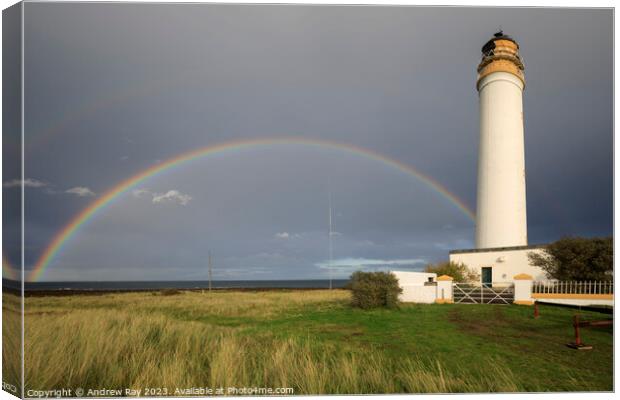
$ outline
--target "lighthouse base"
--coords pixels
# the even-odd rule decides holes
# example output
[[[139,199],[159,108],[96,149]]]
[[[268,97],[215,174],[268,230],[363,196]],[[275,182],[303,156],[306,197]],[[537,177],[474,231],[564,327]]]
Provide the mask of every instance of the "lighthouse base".
[[[532,276],[535,281],[547,280],[545,272],[540,268],[530,264],[527,253],[543,251],[545,245],[533,245],[531,246],[520,246],[496,248],[480,249],[454,250],[449,252],[449,258],[451,262],[464,264],[469,268],[476,272],[480,277],[481,283],[485,284],[494,283],[513,283],[515,275],[524,273]]]

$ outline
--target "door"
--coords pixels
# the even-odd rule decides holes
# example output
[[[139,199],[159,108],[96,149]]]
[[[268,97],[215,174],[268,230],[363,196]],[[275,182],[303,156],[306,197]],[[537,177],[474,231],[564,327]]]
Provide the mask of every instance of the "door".
[[[485,286],[490,287],[492,284],[492,267],[482,267],[481,272],[481,277],[482,285]]]

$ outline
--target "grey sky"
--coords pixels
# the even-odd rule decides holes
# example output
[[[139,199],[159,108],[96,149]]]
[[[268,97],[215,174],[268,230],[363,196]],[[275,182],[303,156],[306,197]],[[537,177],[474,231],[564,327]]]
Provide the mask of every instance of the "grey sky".
[[[26,177],[45,184],[26,188],[26,259],[29,269],[56,232],[78,212],[115,184],[150,166],[189,150],[232,140],[289,136],[330,140],[366,148],[413,167],[436,180],[473,209],[475,205],[478,129],[478,106],[474,75],[482,45],[500,26],[520,43],[526,66],[527,85],[524,97],[529,238],[531,243],[553,241],[563,235],[611,235],[613,226],[612,11],[606,10],[221,5],[27,4],[25,10]],[[248,149],[206,158],[174,168],[139,185],[91,219],[52,262],[45,280],[205,279],[207,249],[215,254],[217,279],[327,278],[327,192],[332,189],[335,213],[334,255],[342,278],[363,264],[370,268],[420,268],[425,262],[445,259],[449,249],[472,247],[474,224],[457,207],[422,181],[368,158],[326,149],[290,145]]]

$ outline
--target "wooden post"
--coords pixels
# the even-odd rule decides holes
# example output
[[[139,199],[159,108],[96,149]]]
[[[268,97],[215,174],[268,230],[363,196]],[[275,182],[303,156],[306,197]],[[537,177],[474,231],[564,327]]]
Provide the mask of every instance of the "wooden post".
[[[581,341],[579,327],[579,316],[578,314],[573,317],[573,322],[575,334],[575,343],[577,346],[581,346]]]
[[[591,350],[593,346],[584,344],[581,340],[580,334],[580,330],[579,328],[581,324],[579,320],[579,316],[577,313],[573,318],[573,323],[575,335],[575,340],[573,343],[569,343],[568,346],[569,347],[579,350]]]

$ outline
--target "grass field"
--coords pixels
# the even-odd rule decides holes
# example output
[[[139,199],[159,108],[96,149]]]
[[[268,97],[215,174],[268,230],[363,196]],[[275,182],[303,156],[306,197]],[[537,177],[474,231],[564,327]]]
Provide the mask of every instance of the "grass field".
[[[6,294],[3,293],[2,306],[2,382],[9,384],[3,389],[17,395],[21,390],[19,383],[21,372],[21,306],[20,297]]]
[[[168,392],[185,387],[293,387],[296,394],[326,394],[421,392],[608,391],[613,389],[612,376],[612,328],[585,328],[583,334],[585,342],[594,346],[593,351],[575,351],[564,346],[573,338],[571,320],[574,310],[542,305],[540,319],[533,319],[531,307],[508,305],[406,305],[396,310],[357,311],[349,306],[349,292],[343,290],[297,291],[185,293],[172,296],[147,293],[109,294],[98,296],[32,297],[26,299],[26,338],[25,375],[26,389],[83,388],[167,388]],[[606,316],[582,311],[583,318],[600,319]]]

